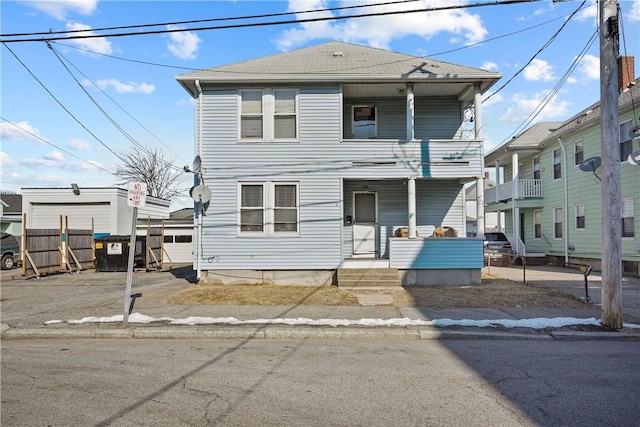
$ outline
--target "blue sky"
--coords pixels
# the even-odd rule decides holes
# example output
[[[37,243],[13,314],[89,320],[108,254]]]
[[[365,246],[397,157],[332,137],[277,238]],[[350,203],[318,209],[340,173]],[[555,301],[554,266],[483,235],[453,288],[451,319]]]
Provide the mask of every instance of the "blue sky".
[[[597,28],[596,2],[571,1],[555,3],[550,0],[518,4],[460,8],[444,11],[283,25],[57,41],[48,46],[43,41],[17,42],[8,34],[114,27],[265,14],[379,3],[371,0],[330,1],[316,0],[276,1],[117,1],[78,0],[56,1],[1,1],[0,6],[2,41],[7,44],[0,46],[1,72],[0,138],[1,190],[19,192],[22,187],[110,186],[119,182],[111,173],[120,161],[112,152],[127,155],[136,143],[161,149],[177,168],[191,164],[194,154],[193,102],[173,77],[184,72],[241,61],[334,40],[373,46],[499,72],[505,75],[491,91],[499,90],[483,104],[486,152],[537,122],[565,120],[599,99],[599,37],[589,43]],[[639,73],[640,0],[621,1],[621,54],[635,56],[636,77]],[[322,16],[476,4],[459,0],[424,0],[368,9],[320,12],[313,16]],[[172,203],[172,210],[191,205],[187,193],[192,178],[186,175],[181,183],[186,196]],[[265,19],[261,21],[308,18],[309,14]],[[224,24],[224,22],[181,25],[190,28]],[[149,29],[168,29],[167,24]]]

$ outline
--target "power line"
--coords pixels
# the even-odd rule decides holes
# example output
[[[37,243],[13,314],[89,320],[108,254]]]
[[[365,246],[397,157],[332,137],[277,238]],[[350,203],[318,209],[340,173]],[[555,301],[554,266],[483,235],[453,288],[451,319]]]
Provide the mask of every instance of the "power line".
[[[395,11],[375,12],[353,15],[335,16],[303,19],[240,24],[190,28],[177,28],[151,31],[137,32],[126,32],[107,34],[93,34],[81,36],[32,38],[16,40],[0,40],[3,43],[28,42],[47,42],[63,40],[88,39],[97,38],[147,35],[173,33],[195,31],[201,31],[257,27],[329,21],[341,20],[357,18],[398,15],[423,12],[431,12],[447,10],[467,9],[481,7],[501,5],[506,5],[537,2],[543,0],[507,0],[493,2],[425,8],[409,10]]]
[[[110,171],[96,164],[82,158],[58,146],[43,138],[38,135],[33,133],[17,124],[1,116],[0,115],[0,119],[28,134],[37,139],[81,161],[86,163],[91,166],[113,175],[115,175]]]
[[[181,25],[209,22],[215,22],[252,19],[269,18],[294,15],[345,10],[360,8],[394,5],[417,2],[422,0],[398,0],[379,3],[375,3],[362,5],[346,6],[308,10],[254,15],[220,18],[214,18],[195,20],[178,21],[161,23],[132,25],[130,26],[122,26],[72,30],[40,32],[22,33],[0,34],[0,37],[19,37],[41,35],[66,34],[101,31],[107,31],[127,29],[156,27],[160,26]]]

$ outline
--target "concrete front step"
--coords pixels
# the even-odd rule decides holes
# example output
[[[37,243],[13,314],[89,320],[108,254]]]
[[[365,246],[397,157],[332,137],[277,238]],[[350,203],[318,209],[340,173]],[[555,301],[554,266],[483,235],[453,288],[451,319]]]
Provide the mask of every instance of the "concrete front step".
[[[401,288],[402,284],[397,269],[393,268],[367,268],[363,269],[341,268],[338,271],[338,287],[345,289],[350,288],[369,289],[392,288]]]

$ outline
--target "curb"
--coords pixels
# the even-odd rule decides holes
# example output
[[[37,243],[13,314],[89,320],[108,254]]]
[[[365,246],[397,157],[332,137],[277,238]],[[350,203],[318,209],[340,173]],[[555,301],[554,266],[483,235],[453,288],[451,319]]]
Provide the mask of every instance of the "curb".
[[[559,331],[523,333],[464,330],[449,330],[433,327],[401,328],[388,327],[380,328],[352,327],[274,326],[269,325],[254,327],[220,327],[212,329],[185,327],[166,327],[98,328],[69,329],[65,328],[5,328],[3,324],[2,339],[12,340],[29,339],[338,339],[381,339],[424,340],[482,340],[589,341],[640,341],[640,334],[620,332],[593,332]]]

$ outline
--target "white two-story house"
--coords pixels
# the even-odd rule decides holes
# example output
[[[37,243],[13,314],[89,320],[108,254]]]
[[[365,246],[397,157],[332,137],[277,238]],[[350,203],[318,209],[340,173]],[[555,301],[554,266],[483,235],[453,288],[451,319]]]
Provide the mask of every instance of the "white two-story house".
[[[404,284],[455,283],[478,283],[483,262],[482,239],[466,239],[464,183],[483,179],[482,163],[483,155],[481,97],[501,76],[493,72],[352,44],[334,42],[178,76],[177,81],[195,98],[195,149],[201,164],[200,175],[212,194],[205,216],[197,216],[194,263],[204,281],[231,283],[281,283],[320,284],[335,283],[338,268],[379,266],[397,269]],[[458,237],[431,237],[435,229],[442,226],[454,229]]]

